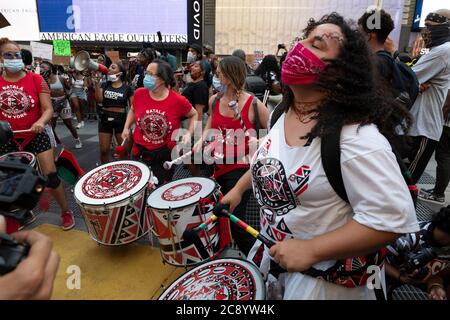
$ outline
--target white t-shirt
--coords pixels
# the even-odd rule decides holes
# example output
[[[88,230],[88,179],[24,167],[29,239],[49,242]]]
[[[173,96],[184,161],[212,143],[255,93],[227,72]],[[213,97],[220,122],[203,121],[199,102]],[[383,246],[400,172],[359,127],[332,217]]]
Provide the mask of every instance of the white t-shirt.
[[[435,141],[439,141],[442,134],[444,122],[443,108],[450,86],[450,41],[439,46],[432,48],[429,53],[420,58],[416,65],[412,67],[418,78],[420,84],[427,83],[431,85],[429,89],[419,95],[411,109],[411,114],[413,117],[414,121],[409,134],[411,136],[424,136]]]
[[[341,138],[341,164],[344,183],[351,206],[341,199],[332,188],[327,179],[321,162],[321,139],[316,137],[308,147],[290,147],[286,142],[284,132],[284,123],[285,115],[283,114],[266,137],[254,157],[251,165],[253,188],[255,196],[261,208],[261,233],[277,242],[293,238],[300,239],[310,239],[332,231],[344,225],[352,219],[363,225],[381,231],[393,232],[401,234],[419,231],[414,205],[408,189],[389,143],[373,124],[359,128],[355,125],[343,127]],[[285,274],[283,299],[374,299],[374,292],[364,287],[351,289],[298,273]],[[266,277],[271,260],[265,247],[260,269]],[[326,261],[314,265],[314,268],[324,270],[334,265],[336,261]],[[258,240],[247,258],[254,262],[253,258],[262,244]]]

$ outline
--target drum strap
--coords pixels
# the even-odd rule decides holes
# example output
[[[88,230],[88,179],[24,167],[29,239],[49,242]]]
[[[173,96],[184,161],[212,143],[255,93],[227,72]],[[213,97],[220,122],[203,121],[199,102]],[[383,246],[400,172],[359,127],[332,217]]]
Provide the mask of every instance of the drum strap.
[[[19,147],[19,151],[23,151],[26,146],[35,138],[35,134],[31,134],[33,135],[27,136],[27,137],[23,139],[18,139],[22,141],[20,142],[13,138],[12,141]]]

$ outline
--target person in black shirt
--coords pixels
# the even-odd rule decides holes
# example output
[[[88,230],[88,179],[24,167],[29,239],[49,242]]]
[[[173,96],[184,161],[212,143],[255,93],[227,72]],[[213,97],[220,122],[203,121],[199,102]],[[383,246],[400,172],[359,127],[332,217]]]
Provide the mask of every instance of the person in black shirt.
[[[196,110],[198,114],[198,121],[202,123],[204,113],[207,111],[209,95],[208,85],[206,83],[204,79],[205,72],[204,65],[201,61],[197,61],[191,65],[190,71],[191,77],[193,81],[186,86],[182,93],[183,96],[185,96]]]
[[[122,134],[126,120],[127,114],[127,106],[132,104],[133,91],[131,87],[123,82],[126,77],[126,73],[125,69],[121,63],[113,63],[109,68],[108,81],[101,86],[99,77],[95,79],[95,95],[97,103],[102,103],[102,109],[100,110],[99,133],[99,138],[101,158],[101,162],[105,163],[109,162],[110,147],[113,133],[117,140],[118,144],[122,144]]]
[[[371,50],[376,56],[376,61],[378,69],[379,75],[389,83],[391,83],[393,76],[394,61],[391,53],[385,50],[385,44],[388,38],[389,34],[393,31],[395,26],[392,17],[385,11],[376,9],[367,11],[358,21],[358,24],[367,35],[368,39],[368,43]],[[373,16],[375,15],[379,15],[380,24],[374,23]]]

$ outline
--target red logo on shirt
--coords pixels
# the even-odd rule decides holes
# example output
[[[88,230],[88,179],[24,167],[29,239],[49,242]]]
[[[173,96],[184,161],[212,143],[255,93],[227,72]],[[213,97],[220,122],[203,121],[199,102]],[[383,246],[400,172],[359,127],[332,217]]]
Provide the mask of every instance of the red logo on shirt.
[[[22,87],[14,86],[7,86],[2,88],[2,91],[0,91],[0,109],[4,117],[11,119],[18,119],[26,117],[30,110],[35,107],[35,100],[29,95],[24,91]]]
[[[163,144],[167,140],[167,136],[171,133],[172,129],[172,124],[168,119],[165,113],[159,110],[152,109],[146,111],[142,118],[138,120],[138,124],[142,133],[143,139],[147,142],[155,144]]]

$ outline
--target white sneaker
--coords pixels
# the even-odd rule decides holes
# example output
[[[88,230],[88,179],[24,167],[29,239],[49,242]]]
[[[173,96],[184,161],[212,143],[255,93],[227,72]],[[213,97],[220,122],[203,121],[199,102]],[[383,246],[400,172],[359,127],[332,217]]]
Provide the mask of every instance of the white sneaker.
[[[76,127],[76,129],[80,129],[84,127],[84,121],[82,121],[79,123],[78,124]]]
[[[80,139],[76,139],[75,149],[81,149],[83,145],[82,144],[81,140]]]

